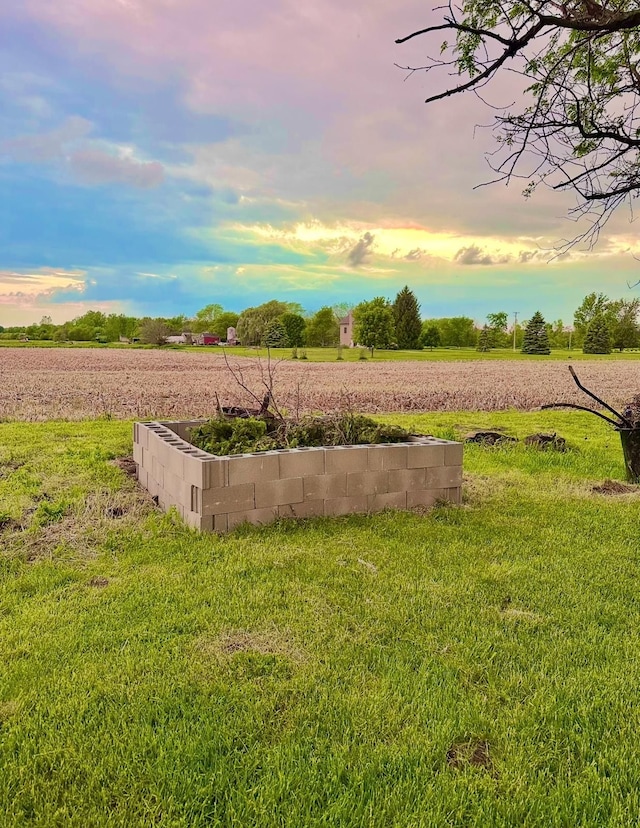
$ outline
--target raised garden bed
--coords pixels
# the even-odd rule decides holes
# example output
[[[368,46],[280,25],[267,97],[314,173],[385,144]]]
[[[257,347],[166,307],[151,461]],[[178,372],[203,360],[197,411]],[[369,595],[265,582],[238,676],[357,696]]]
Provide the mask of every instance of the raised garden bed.
[[[218,457],[194,447],[188,440],[190,430],[206,421],[138,422],[134,426],[134,457],[139,481],[166,511],[174,506],[189,525],[204,531],[227,532],[243,522],[265,524],[282,517],[299,518],[373,512],[387,508],[402,509],[433,506],[437,501],[461,502],[463,446],[459,443],[432,437],[412,437],[406,443],[285,449],[248,454]]]

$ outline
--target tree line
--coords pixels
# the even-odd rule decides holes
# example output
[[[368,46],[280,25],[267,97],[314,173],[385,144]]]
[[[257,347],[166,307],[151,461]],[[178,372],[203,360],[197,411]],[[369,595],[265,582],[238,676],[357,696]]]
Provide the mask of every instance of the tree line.
[[[515,348],[532,353],[544,353],[552,349],[582,348],[586,353],[602,353],[640,347],[640,298],[611,300],[603,293],[589,293],[574,313],[572,326],[559,319],[548,324],[539,312],[523,324],[510,325],[507,312],[501,311],[488,314],[484,325],[479,328],[471,317],[461,316],[422,319],[416,295],[406,285],[396,296],[393,302],[381,296],[352,307],[346,304],[323,307],[313,314],[306,314],[299,304],[272,300],[236,313],[216,303],[208,304],[191,317],[180,315],[173,317],[135,317],[122,314],[107,314],[92,310],[62,325],[54,325],[50,317],[44,317],[38,324],[0,329],[0,338],[86,342],[117,342],[122,338],[155,345],[166,344],[167,337],[188,331],[192,333],[210,333],[225,341],[228,328],[235,327],[240,343],[250,346],[265,345],[271,347],[337,347],[340,341],[339,321],[353,310],[353,342],[370,349],[475,348],[482,351],[504,348]],[[532,341],[531,330],[536,332]]]

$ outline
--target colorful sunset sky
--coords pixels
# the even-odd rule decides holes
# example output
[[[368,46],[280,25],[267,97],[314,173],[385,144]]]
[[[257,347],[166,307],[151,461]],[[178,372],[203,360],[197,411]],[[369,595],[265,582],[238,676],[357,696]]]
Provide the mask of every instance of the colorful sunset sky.
[[[393,41],[434,19],[422,0],[17,0],[0,5],[0,325],[31,323],[48,314],[59,323],[91,309],[145,315],[190,314],[212,301],[236,310],[274,298],[297,302],[310,312],[326,304],[353,303],[379,295],[392,297],[406,283],[416,292],[425,317],[468,314],[480,322],[490,311],[518,311],[523,319],[539,308],[548,319],[570,320],[583,295],[593,290],[624,297],[640,272],[634,253],[636,231],[622,211],[606,228],[594,252],[574,251],[549,263],[553,243],[576,232],[565,216],[572,198],[543,190],[524,200],[521,182],[473,189],[492,177],[484,154],[494,146],[491,131],[473,128],[490,120],[491,114],[476,98],[454,98],[425,107],[430,76],[406,73],[393,64],[419,64],[426,57],[420,38],[400,47]],[[507,82],[497,93],[509,98]]]

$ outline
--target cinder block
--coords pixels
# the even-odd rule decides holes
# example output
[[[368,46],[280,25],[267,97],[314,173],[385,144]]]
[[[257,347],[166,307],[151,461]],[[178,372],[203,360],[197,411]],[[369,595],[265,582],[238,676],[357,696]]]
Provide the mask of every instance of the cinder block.
[[[414,507],[430,508],[434,506],[437,502],[445,499],[445,494],[443,489],[419,489],[407,492],[407,508],[416,508]]]
[[[356,472],[347,474],[347,497],[362,495],[372,495],[381,493],[385,493],[389,491],[389,471],[367,471],[365,472]]]
[[[407,468],[419,468],[444,466],[445,446],[436,444],[413,444],[408,452]]]
[[[186,509],[184,511],[184,521],[191,527],[203,531],[214,531],[214,519],[212,515],[204,516]]]
[[[334,474],[344,472],[366,471],[368,467],[368,446],[352,447],[343,447],[342,446],[325,448],[325,472],[328,474]]]
[[[375,512],[385,509],[407,509],[407,493],[403,491],[401,492],[393,492],[368,495],[368,511]]]
[[[167,493],[173,500],[176,504],[191,510],[191,486],[185,482],[183,478],[179,477],[165,469],[164,474],[163,486]]]
[[[256,525],[268,524],[274,521],[278,516],[278,511],[275,506],[270,508],[261,508],[245,511],[229,513],[228,518],[228,529],[229,531],[244,523],[248,523]]]
[[[304,500],[322,500],[347,496],[347,477],[345,472],[340,474],[328,474],[315,476],[311,476],[303,478],[303,486]]]
[[[220,533],[228,532],[228,514],[221,514],[213,516],[213,531]]]
[[[217,488],[227,485],[228,477],[228,458],[210,458],[204,453],[197,452],[193,453],[186,451],[183,455],[183,473],[185,481],[202,489]]]
[[[191,485],[190,490],[191,511],[193,511],[198,513],[202,513],[202,491],[199,487]]]
[[[279,460],[280,478],[296,478],[324,474],[325,468],[325,452],[323,448],[311,449],[291,450],[277,455]]]
[[[325,516],[338,516],[364,512],[368,511],[368,503],[367,496],[363,496],[343,497],[324,500]]]
[[[447,501],[456,504],[461,504],[461,496],[462,494],[461,487],[453,487],[444,490],[444,496]]]
[[[389,491],[393,492],[402,491],[409,491],[415,489],[421,489],[425,487],[425,468],[411,468],[413,469],[395,470],[389,471]]]
[[[215,515],[225,513],[251,510],[255,508],[255,485],[250,483],[240,485],[207,489],[202,489],[202,514],[207,515]]]
[[[157,453],[157,456],[162,465],[166,468],[177,474],[182,474],[183,455],[174,447],[178,444],[177,438],[172,439],[168,438],[160,442]]]
[[[184,452],[177,446],[167,453],[168,461],[162,464],[165,466],[165,471],[167,471],[174,475],[184,479]]]
[[[460,486],[462,482],[462,466],[444,466],[426,469],[426,477],[425,488],[448,488]]]
[[[140,485],[144,488],[148,488],[148,473],[142,466],[138,466],[137,473],[137,479]]]
[[[138,443],[134,442],[133,447],[133,459],[135,463],[139,466],[143,466],[143,450],[142,446]]]
[[[445,451],[444,464],[448,466],[463,466],[463,444],[459,443],[451,443],[445,446]]]
[[[320,517],[324,515],[324,500],[309,500],[300,503],[290,504],[283,504],[278,507],[278,513],[280,517],[287,518],[301,518]]]
[[[297,503],[302,502],[304,498],[303,489],[303,478],[286,478],[286,479],[255,483],[255,503],[256,509],[281,505],[289,503]]]
[[[368,447],[368,468],[373,471],[381,470],[402,469],[407,468],[408,449],[406,445],[379,445]]]
[[[159,495],[160,487],[158,484],[150,474],[147,480],[146,488],[151,497],[155,497]]]
[[[134,444],[138,444],[142,448],[146,449],[148,447],[149,431],[145,424],[141,423],[134,423]]]
[[[228,485],[237,485],[245,483],[255,483],[280,479],[279,466],[279,457],[276,453],[268,454],[259,454],[230,457],[227,461],[228,465]]]
[[[153,455],[151,459],[151,468],[150,472],[151,476],[157,484],[162,488],[164,484],[164,468],[161,463],[157,456]]]
[[[206,422],[205,420],[194,420],[190,421],[182,421],[170,422],[165,425],[181,439],[190,442],[190,430]]]

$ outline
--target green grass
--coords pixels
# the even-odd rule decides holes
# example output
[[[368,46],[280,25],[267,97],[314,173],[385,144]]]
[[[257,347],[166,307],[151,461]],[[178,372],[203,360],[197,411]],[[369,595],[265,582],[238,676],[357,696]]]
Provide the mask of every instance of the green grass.
[[[487,352],[479,352],[474,348],[438,348],[418,351],[406,350],[375,350],[373,358],[366,349],[367,359],[375,361],[413,361],[510,360],[541,361],[622,360],[640,360],[640,350],[617,352],[606,355],[583,354],[580,349],[563,349],[553,350],[549,356],[533,356],[509,349],[499,349]],[[158,346],[138,344],[85,342],[63,343],[48,341],[38,341],[20,342],[16,340],[0,340],[0,347],[34,348],[72,348],[159,349]],[[307,360],[313,362],[337,361],[338,348],[308,348],[298,350],[298,360],[305,351]],[[223,359],[223,349],[218,346],[193,346],[169,345],[161,348],[167,350],[214,354]],[[226,349],[227,355],[237,357],[266,357],[268,352],[265,348],[234,347]],[[359,361],[361,348],[343,348],[341,354],[344,361],[350,362]],[[293,348],[273,348],[270,355],[276,359],[292,359]]]
[[[545,428],[566,436],[572,449],[565,454],[539,453],[520,445],[509,449],[466,448],[464,506],[439,508],[426,515],[403,513],[243,528],[226,537],[200,536],[184,527],[175,515],[161,515],[110,459],[131,452],[130,423],[106,422],[0,424],[0,685],[0,825],[7,826],[413,826],[631,826],[640,812],[640,603],[639,496],[609,498],[591,493],[594,483],[624,474],[618,436],[591,417],[570,412],[506,413],[386,417],[413,429],[452,437],[472,427],[502,427],[519,436]],[[491,767],[449,766],[447,754],[454,744],[488,742]]]
[[[416,361],[508,360],[543,361],[548,360],[559,361],[602,360],[640,360],[640,351],[628,351],[606,355],[597,355],[583,354],[580,349],[566,350],[553,350],[549,356],[535,356],[527,355],[507,349],[496,350],[487,352],[479,352],[474,348],[437,348],[433,350],[425,349],[420,351],[402,350],[375,350],[373,357],[366,351],[367,359],[375,361]],[[307,361],[316,362],[337,361],[338,348],[306,348]],[[267,349],[235,347],[226,349],[229,355],[246,357],[267,356]],[[216,346],[212,347],[190,346],[175,346],[184,351],[218,353],[222,359],[221,347]],[[352,362],[359,361],[361,349],[357,348],[352,349],[344,348],[341,353],[344,361]],[[271,350],[271,357],[278,359],[292,359],[292,348],[274,349]],[[298,349],[298,360],[304,350]]]

